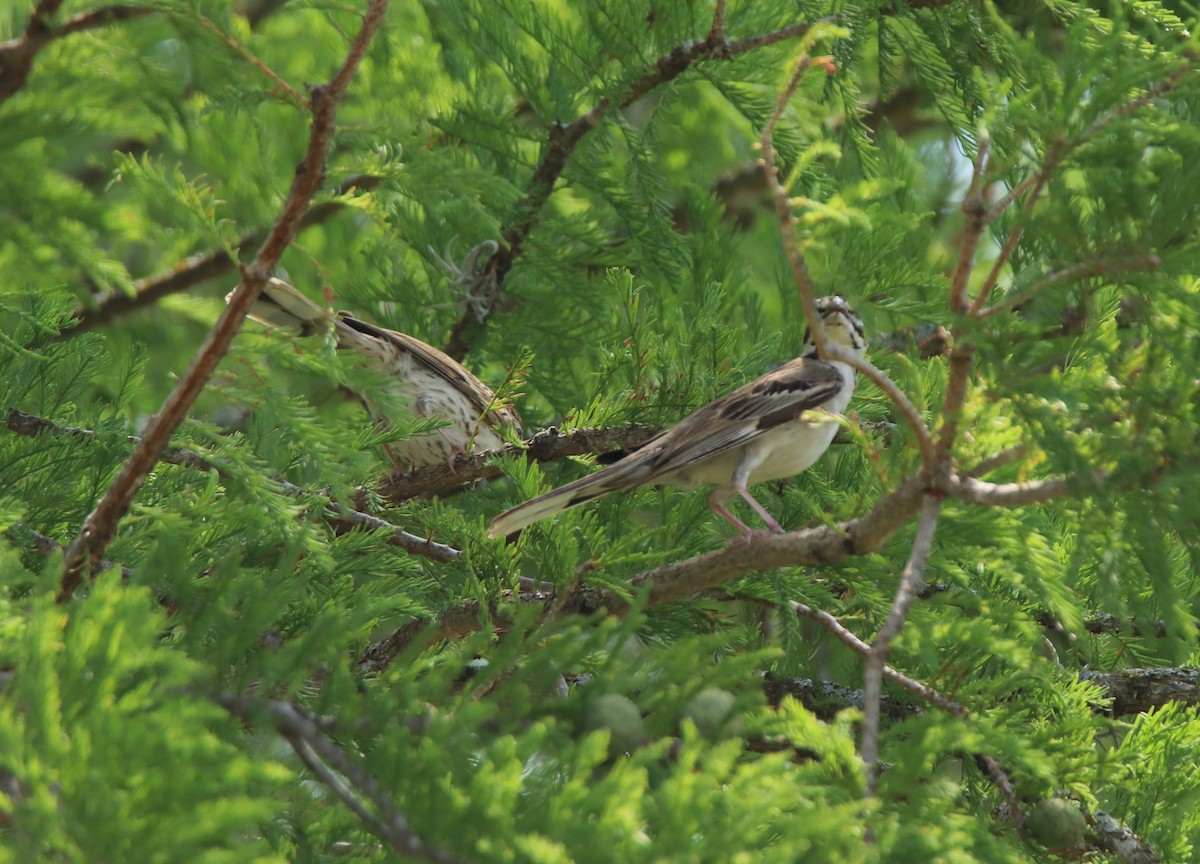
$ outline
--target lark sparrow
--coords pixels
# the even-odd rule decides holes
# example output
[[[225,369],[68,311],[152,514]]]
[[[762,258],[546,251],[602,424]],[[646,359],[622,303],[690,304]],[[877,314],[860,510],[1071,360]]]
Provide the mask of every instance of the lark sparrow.
[[[833,418],[847,409],[856,381],[855,370],[845,362],[820,360],[810,333],[806,332],[802,356],[701,408],[658,437],[607,468],[532,499],[500,515],[490,524],[489,537],[501,537],[563,510],[616,491],[660,483],[687,489],[710,484],[713,488],[708,500],[711,509],[748,537],[755,533],[726,507],[735,493],[744,499],[774,533],[783,533],[780,525],[747,490],[754,483],[791,476],[808,468],[826,451],[838,428]],[[857,355],[867,347],[862,324],[841,296],[821,297],[816,304],[827,339]]]
[[[386,368],[395,382],[394,396],[415,415],[424,418],[441,417],[449,424],[430,433],[386,443],[384,448],[397,471],[405,471],[440,463],[445,464],[466,450],[469,444],[478,449],[495,449],[505,443],[500,430],[510,426],[520,435],[519,418],[513,410],[496,404],[495,395],[481,380],[452,358],[437,349],[406,334],[377,327],[360,320],[345,312],[331,313],[282,280],[270,279],[249,315],[255,321],[305,336],[332,325],[339,348],[357,353],[361,358]],[[368,411],[376,420],[386,420],[381,411],[363,398]]]

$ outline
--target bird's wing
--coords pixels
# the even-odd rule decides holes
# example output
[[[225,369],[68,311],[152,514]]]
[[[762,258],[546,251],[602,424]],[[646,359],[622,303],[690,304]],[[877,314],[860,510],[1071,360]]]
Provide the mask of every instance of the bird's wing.
[[[834,365],[818,359],[798,358],[703,407],[628,458],[644,454],[650,468],[646,481],[683,469],[718,454],[750,443],[775,427],[798,418],[803,412],[821,407],[838,393],[846,382]]]
[[[749,443],[773,428],[799,417],[804,411],[820,407],[840,391],[845,382],[837,367],[820,360],[799,358],[694,412],[675,426],[607,468],[525,502],[498,516],[491,524],[489,537],[503,536],[549,516],[620,489],[639,487],[733,448]]]
[[[519,428],[519,419],[511,409],[495,410],[493,406],[495,395],[491,389],[460,363],[431,345],[406,334],[376,326],[356,318],[348,312],[338,312],[341,322],[355,331],[390,343],[409,353],[421,364],[467,397],[475,409],[481,416],[487,411],[487,419],[494,424],[511,424]]]

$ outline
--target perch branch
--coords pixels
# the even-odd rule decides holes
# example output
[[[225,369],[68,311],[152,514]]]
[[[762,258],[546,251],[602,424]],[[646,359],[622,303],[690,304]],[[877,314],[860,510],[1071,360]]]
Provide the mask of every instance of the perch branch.
[[[157,10],[151,8],[117,4],[89,10],[68,18],[55,28],[48,20],[56,14],[64,0],[39,0],[31,14],[22,37],[0,43],[0,105],[25,87],[37,56],[44,48],[61,38],[80,32],[152,14]]]

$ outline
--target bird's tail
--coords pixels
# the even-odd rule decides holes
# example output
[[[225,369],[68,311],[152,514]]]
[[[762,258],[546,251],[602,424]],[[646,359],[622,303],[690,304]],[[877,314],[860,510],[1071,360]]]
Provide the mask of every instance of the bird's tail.
[[[642,485],[648,479],[644,475],[648,472],[645,463],[634,454],[611,466],[591,475],[581,478],[542,495],[531,499],[501,514],[492,521],[487,534],[491,539],[504,536],[557,513],[603,496],[613,491]]]
[[[267,326],[282,329],[304,337],[322,329],[329,314],[327,310],[311,300],[300,291],[280,279],[270,278],[249,313],[249,317]]]

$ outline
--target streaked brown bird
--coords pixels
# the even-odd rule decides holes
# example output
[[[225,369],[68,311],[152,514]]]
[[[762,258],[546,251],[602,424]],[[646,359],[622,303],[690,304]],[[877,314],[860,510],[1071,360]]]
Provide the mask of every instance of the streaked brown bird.
[[[690,490],[706,484],[713,487],[708,499],[711,509],[748,537],[756,533],[726,508],[735,493],[748,503],[773,533],[783,533],[778,521],[751,495],[748,487],[755,483],[792,476],[808,468],[826,451],[837,430],[836,419],[848,406],[856,381],[855,370],[845,362],[820,360],[811,333],[806,331],[802,356],[697,410],[661,435],[605,469],[530,500],[498,516],[490,526],[489,537],[501,537],[554,514],[615,491],[662,484]],[[827,339],[859,356],[867,346],[861,321],[840,296],[820,297],[816,305]]]
[[[497,404],[494,392],[460,363],[439,350],[411,336],[369,324],[344,311],[335,313],[322,307],[283,280],[271,278],[250,312],[251,319],[304,337],[332,326],[339,349],[355,353],[363,361],[376,364],[395,382],[391,394],[400,406],[420,418],[442,418],[449,424],[434,431],[387,443],[383,446],[396,471],[407,471],[435,464],[446,464],[472,447],[477,450],[494,449],[506,443],[502,431],[508,426],[520,435],[520,419],[514,410]],[[388,419],[379,407],[360,396],[372,418],[385,423]]]

